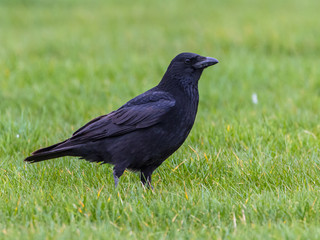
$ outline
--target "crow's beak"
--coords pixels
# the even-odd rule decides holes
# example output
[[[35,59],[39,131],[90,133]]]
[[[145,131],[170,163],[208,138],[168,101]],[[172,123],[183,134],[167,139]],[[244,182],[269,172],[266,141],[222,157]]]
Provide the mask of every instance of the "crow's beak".
[[[193,65],[194,68],[201,69],[217,64],[219,61],[217,59],[209,57],[204,57],[199,61],[194,64]]]

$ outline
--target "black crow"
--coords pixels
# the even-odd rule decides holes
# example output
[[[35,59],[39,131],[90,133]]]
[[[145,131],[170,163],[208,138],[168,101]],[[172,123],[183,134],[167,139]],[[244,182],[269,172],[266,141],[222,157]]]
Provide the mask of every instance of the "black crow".
[[[69,139],[51,146],[37,150],[23,161],[32,163],[64,156],[76,156],[91,162],[108,163],[114,165],[113,173],[116,187],[121,176],[126,169],[140,172],[141,183],[151,186],[151,175],[155,169],[181,146],[187,137],[194,123],[197,111],[199,98],[198,89],[198,81],[205,67],[219,63],[217,59],[198,55],[193,53],[181,53],[173,59],[159,84],[155,87],[129,101],[117,110],[94,119],[76,131]]]

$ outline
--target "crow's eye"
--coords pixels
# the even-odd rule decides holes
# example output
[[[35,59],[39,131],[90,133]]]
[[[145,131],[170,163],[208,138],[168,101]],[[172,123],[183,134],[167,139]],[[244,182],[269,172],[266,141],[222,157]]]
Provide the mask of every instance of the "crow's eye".
[[[191,63],[191,59],[187,58],[186,60],[185,58],[185,64],[190,64]]]

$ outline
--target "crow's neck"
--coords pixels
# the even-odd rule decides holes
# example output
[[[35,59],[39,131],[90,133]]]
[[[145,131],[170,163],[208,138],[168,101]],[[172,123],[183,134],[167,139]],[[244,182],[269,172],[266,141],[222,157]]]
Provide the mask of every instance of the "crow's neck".
[[[178,86],[179,84],[179,89],[183,91],[191,100],[198,100],[199,96],[198,89],[198,81],[195,83],[191,81],[188,79],[185,78],[180,80]]]
[[[198,91],[198,81],[201,75],[201,73],[200,72],[199,76],[183,76],[176,74],[175,75],[171,74],[168,76],[164,75],[161,81],[158,86],[158,88],[164,91],[172,93],[174,96],[182,94],[187,96],[188,98],[193,99],[198,101],[199,96]]]

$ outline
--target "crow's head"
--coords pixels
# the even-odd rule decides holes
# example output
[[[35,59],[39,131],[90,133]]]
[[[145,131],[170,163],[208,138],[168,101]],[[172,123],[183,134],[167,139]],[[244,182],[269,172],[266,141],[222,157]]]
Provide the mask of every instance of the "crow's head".
[[[192,72],[202,70],[205,68],[218,63],[218,60],[214,58],[208,57],[204,57],[194,53],[182,53],[178,55],[172,60],[170,65],[168,69],[171,68],[182,69],[186,72]]]
[[[180,83],[181,81],[197,85],[199,79],[204,68],[217,64],[218,60],[214,58],[208,57],[204,57],[194,53],[181,53],[174,58],[171,62],[160,84],[171,85],[174,83]]]

